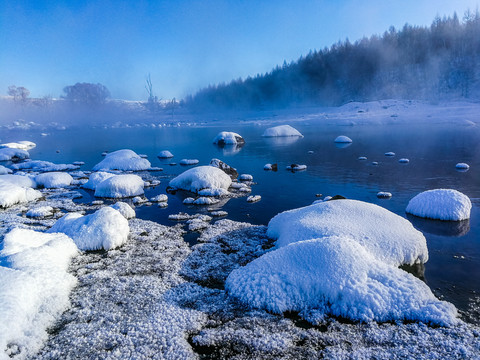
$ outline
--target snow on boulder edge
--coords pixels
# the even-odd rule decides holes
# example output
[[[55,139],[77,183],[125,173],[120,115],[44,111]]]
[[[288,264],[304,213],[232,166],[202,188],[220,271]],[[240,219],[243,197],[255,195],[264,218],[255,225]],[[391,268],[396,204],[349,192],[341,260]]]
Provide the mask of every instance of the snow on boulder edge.
[[[331,315],[362,321],[373,321],[410,320],[447,326],[457,323],[457,309],[451,304],[437,299],[426,284],[412,275],[392,265],[381,262],[356,241],[347,236],[334,236],[297,242],[265,254],[245,266],[234,270],[227,278],[225,287],[230,295],[255,308],[261,308],[277,313],[315,309]]]
[[[52,233],[58,232],[63,233],[71,237],[80,250],[95,250],[102,249],[109,250],[120,246],[126,242],[130,231],[128,222],[120,212],[110,207],[104,207],[92,214],[84,216],[78,213],[69,213],[58,220],[47,232]]]
[[[223,171],[218,168],[211,166],[200,166],[187,170],[170,181],[169,186],[173,188],[185,190],[196,193],[204,189],[221,189],[228,190],[232,181],[229,175],[228,175]]]
[[[277,239],[275,247],[279,248],[294,242],[331,236],[347,236],[355,240],[382,261],[397,266],[405,264],[424,263],[428,261],[428,252],[426,240],[422,233],[414,228],[408,220],[377,205],[355,200],[344,199],[340,200],[319,202],[305,207],[282,212],[270,220],[267,233],[270,238]]]
[[[470,199],[464,194],[456,190],[450,189],[437,189],[433,190],[430,190],[420,193],[410,200],[405,211],[409,214],[424,218],[449,221],[459,221],[469,219],[472,206]]]

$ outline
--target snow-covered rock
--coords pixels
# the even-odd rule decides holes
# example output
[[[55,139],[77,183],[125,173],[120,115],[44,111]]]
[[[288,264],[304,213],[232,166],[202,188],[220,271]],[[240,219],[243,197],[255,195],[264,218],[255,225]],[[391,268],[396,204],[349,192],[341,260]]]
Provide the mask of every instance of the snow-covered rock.
[[[12,170],[1,165],[0,166],[0,175],[4,175],[12,173]]]
[[[358,159],[358,160],[363,161],[367,160],[367,157],[363,156],[359,156]]]
[[[231,178],[224,171],[212,166],[200,166],[187,170],[170,181],[169,186],[173,188],[185,190],[196,193],[203,189],[222,189],[227,190],[232,182]]]
[[[213,166],[222,170],[227,174],[233,179],[237,178],[238,177],[238,173],[237,170],[224,162],[218,159],[215,158],[211,160],[209,165],[212,166]]]
[[[280,248],[294,242],[331,236],[346,236],[352,238],[376,256],[378,260],[397,266],[404,264],[425,263],[428,259],[428,251],[425,238],[422,233],[415,229],[409,221],[377,205],[355,200],[340,200],[320,202],[309,206],[283,212],[275,216],[268,224],[268,234],[271,238],[276,239],[276,247]]]
[[[308,309],[316,309],[332,315],[363,321],[413,320],[442,325],[454,325],[457,321],[457,311],[452,304],[436,299],[427,285],[412,275],[392,265],[380,261],[357,241],[344,235],[297,242],[266,254],[243,267],[235,270],[228,276],[225,286],[229,294],[253,307],[266,309],[276,313],[288,311],[302,311]]]
[[[53,215],[54,209],[50,206],[40,206],[31,209],[27,211],[26,216],[32,218],[43,218],[48,217]]]
[[[269,128],[265,130],[262,136],[265,137],[285,137],[294,136],[303,137],[303,136],[298,130],[294,128],[289,125],[279,125],[281,126],[277,126]]]
[[[69,308],[69,293],[76,284],[76,278],[67,272],[71,258],[79,252],[72,240],[63,234],[47,234],[30,230],[20,229],[14,229],[3,238],[3,249],[0,254],[0,358],[7,359],[20,351],[18,358],[34,357],[37,351],[41,348],[48,337],[47,329],[52,326],[62,313]]]
[[[188,166],[189,165],[195,165],[199,163],[199,160],[197,159],[181,159],[179,163],[182,165]]]
[[[167,158],[171,158],[175,156],[171,153],[171,152],[167,150],[162,150],[164,151],[160,151],[160,153],[156,156],[159,158],[165,159]]]
[[[24,187],[16,185],[10,182],[0,180],[0,207],[4,208],[12,206],[19,203],[23,203],[33,201],[38,199],[42,197],[41,192],[33,189],[29,187]]]
[[[193,201],[193,204],[198,205],[212,205],[218,203],[220,200],[210,197],[200,197]]]
[[[402,164],[406,164],[409,163],[409,159],[407,158],[402,158],[397,161]]]
[[[110,207],[104,207],[92,214],[84,216],[78,213],[69,213],[58,220],[47,232],[52,233],[60,232],[70,236],[80,250],[95,250],[102,249],[109,250],[120,246],[126,242],[129,232],[128,220],[118,211]]]
[[[68,171],[80,169],[78,165],[68,164],[56,164],[48,161],[36,160],[28,160],[21,163],[11,165],[11,168],[15,170],[27,170],[43,172]]]
[[[336,137],[334,141],[336,143],[352,143],[352,139],[347,136],[343,135],[339,135],[341,136]]]
[[[34,142],[28,141],[19,141],[17,142],[13,142],[0,144],[0,148],[10,148],[17,149],[28,150],[36,147],[36,145]]]
[[[413,215],[424,218],[452,221],[457,221],[469,219],[472,206],[470,199],[464,194],[456,190],[450,189],[437,189],[433,190],[430,190],[420,193],[410,200],[406,208],[406,212]]]
[[[72,183],[73,179],[71,175],[67,173],[61,172],[49,172],[40,174],[35,177],[35,181],[38,186],[48,188],[62,188],[68,186]]]
[[[147,170],[151,168],[151,164],[148,160],[143,158],[138,155],[133,151],[128,149],[123,149],[106,154],[105,158],[99,163],[93,167],[93,171],[106,170],[139,171],[143,170]]]
[[[95,172],[90,174],[88,181],[81,187],[92,190],[95,190],[97,185],[103,181],[111,177],[115,176],[115,174],[99,171],[100,172]]]
[[[131,174],[124,175],[116,175],[108,178],[96,185],[96,189],[94,194],[96,197],[117,198],[121,198],[132,197],[144,194],[144,182],[141,177]]]
[[[252,202],[257,202],[261,200],[261,196],[259,195],[252,195],[247,197],[247,202],[254,203]]]
[[[389,192],[378,192],[376,196],[379,198],[388,199],[392,197],[392,194]]]
[[[23,187],[35,188],[37,185],[33,177],[23,175],[11,174],[7,174],[5,175],[1,175],[0,178],[0,182],[4,182]]]
[[[198,195],[203,196],[207,196],[220,197],[229,196],[230,194],[230,192],[229,191],[222,188],[216,188],[214,189],[203,189],[199,191],[198,190]]]
[[[0,161],[25,160],[24,159],[30,158],[30,154],[25,150],[12,148],[0,148]]]
[[[128,204],[124,202],[119,201],[114,204],[110,206],[112,208],[118,211],[128,220],[136,217],[136,214],[134,209]]]
[[[160,194],[151,198],[150,199],[151,202],[167,202],[168,200],[168,196],[165,194]]]
[[[234,132],[227,132],[223,131],[218,134],[217,135],[213,140],[213,143],[221,146],[226,145],[242,144],[246,142],[245,141],[242,136]]]
[[[456,165],[456,169],[461,170],[467,170],[469,169],[469,165],[466,163],[457,163]]]
[[[393,152],[386,152],[384,155],[388,157],[394,157],[395,155],[395,153]]]
[[[307,168],[307,166],[303,164],[293,164],[286,166],[286,168],[287,170],[296,171],[306,170]]]

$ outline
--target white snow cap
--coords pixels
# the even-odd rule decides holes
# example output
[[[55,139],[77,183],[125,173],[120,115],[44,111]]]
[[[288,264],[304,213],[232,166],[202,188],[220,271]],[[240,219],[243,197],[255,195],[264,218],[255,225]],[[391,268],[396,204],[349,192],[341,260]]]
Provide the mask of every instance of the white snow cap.
[[[288,311],[301,311],[305,309],[318,309],[333,315],[363,321],[417,320],[442,325],[451,325],[456,323],[457,311],[452,304],[436,299],[427,285],[412,275],[394,266],[380,261],[356,241],[344,235],[297,242],[265,254],[243,267],[235,270],[228,276],[225,287],[230,294],[253,307],[266,309],[276,313]]]
[[[129,232],[128,220],[118,211],[110,207],[104,207],[92,214],[84,216],[78,213],[69,213],[58,220],[47,232],[52,233],[59,232],[64,233],[72,238],[77,246],[81,250],[95,250],[102,249],[109,250],[120,246],[126,242]]]
[[[8,181],[5,181],[1,179],[4,176],[10,176],[8,175],[2,175],[0,178],[0,207],[6,208],[14,205],[18,203],[23,203],[36,200],[42,197],[41,192],[33,189],[29,187],[25,187],[17,185]],[[17,176],[20,178],[22,176]]]
[[[352,139],[344,135],[341,135],[337,137],[334,141],[336,143],[352,143]]]
[[[355,200],[338,200],[321,202],[305,207],[283,212],[275,216],[268,224],[268,236],[277,240],[276,247],[282,247],[294,242],[331,236],[348,236],[363,246],[379,260],[397,266],[404,264],[425,263],[428,259],[428,251],[425,238],[422,233],[415,229],[409,221],[377,205]]]
[[[289,125],[279,125],[281,126],[272,127],[265,130],[262,136],[265,137],[283,137],[294,136],[303,137],[303,136],[298,130],[294,128]]]
[[[160,158],[171,158],[175,156],[171,153],[171,152],[167,150],[164,150],[160,152],[157,156]]]
[[[470,199],[465,195],[457,190],[449,189],[438,189],[434,190],[430,190],[420,193],[410,200],[406,208],[406,212],[413,215],[424,218],[443,220],[457,221],[469,219],[472,206]]]
[[[18,159],[22,160],[26,159],[30,157],[29,153],[25,150],[12,148],[5,147],[7,148],[0,148],[0,161],[9,161],[13,159]]]
[[[13,142],[0,144],[0,148],[10,148],[17,149],[28,150],[36,147],[36,145],[34,142],[28,141],[19,141],[17,142]]]
[[[61,172],[48,172],[40,174],[35,177],[35,181],[38,186],[42,186],[46,188],[62,188],[68,186],[72,183],[73,179],[71,175],[67,173]]]
[[[151,164],[148,160],[143,158],[138,155],[133,151],[128,149],[123,149],[106,154],[105,158],[99,163],[93,167],[93,171],[106,170],[117,170],[128,171],[126,170],[136,171],[147,170],[151,168]]]
[[[463,170],[467,170],[469,169],[469,165],[466,163],[457,163],[456,165],[456,169]]]
[[[110,206],[112,208],[120,212],[127,220],[130,219],[135,218],[136,216],[135,210],[128,204],[124,202],[119,201],[114,204]]]
[[[78,250],[72,240],[63,234],[47,234],[30,230],[20,229],[14,229],[5,236],[3,243],[3,249],[0,253],[0,263],[7,264],[8,268],[0,265],[0,358],[8,360],[12,348],[7,345],[16,344],[21,351],[18,358],[27,358],[34,357],[48,337],[47,330],[69,306],[69,293],[76,283],[76,278],[67,272],[71,258],[77,254]]]
[[[195,165],[199,163],[199,160],[197,159],[181,159],[180,162],[181,165]]]
[[[203,189],[216,189],[218,188],[227,190],[232,182],[230,177],[224,171],[212,166],[199,166],[188,170],[179,175],[170,181],[169,186],[177,189],[181,189],[197,193]]]
[[[4,175],[12,173],[12,170],[1,165],[0,166],[0,175]]]
[[[82,187],[88,189],[95,190],[97,185],[103,181],[111,177],[115,176],[115,174],[99,171],[100,172],[95,172],[91,174],[90,175],[88,180],[84,185],[83,183]]]
[[[128,174],[124,175],[116,175],[108,178],[98,184],[95,191],[94,196],[98,197],[115,198],[119,198],[132,197],[144,194],[144,182],[141,177],[133,174]]]
[[[35,218],[39,218],[48,217],[53,215],[54,209],[50,206],[40,206],[35,208],[34,208],[27,211],[26,216],[28,217]]]
[[[213,140],[213,144],[222,144],[231,145],[239,143],[243,143],[245,142],[242,136],[234,132],[230,132],[222,131],[224,132],[220,132]]]
[[[0,178],[0,182],[11,183],[11,184],[27,188],[35,188],[37,185],[34,179],[30,176],[6,174],[7,175],[1,175]]]

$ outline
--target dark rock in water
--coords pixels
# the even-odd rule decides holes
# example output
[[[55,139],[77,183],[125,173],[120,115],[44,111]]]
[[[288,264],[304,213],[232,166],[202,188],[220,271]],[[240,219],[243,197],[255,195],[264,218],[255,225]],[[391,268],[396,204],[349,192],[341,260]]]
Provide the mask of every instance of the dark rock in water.
[[[319,193],[314,196],[318,197],[322,197],[324,195],[320,193]]]
[[[174,162],[173,163],[169,163],[170,166],[174,166],[178,164]]]
[[[245,144],[245,140],[241,137],[239,136],[235,136],[236,144],[227,144],[224,139],[221,139],[216,142],[217,145],[221,147],[223,147],[227,145],[233,145],[242,146]]]
[[[211,166],[218,168],[222,170],[233,179],[235,179],[238,177],[238,173],[236,169],[230,166],[222,161],[218,159],[215,158],[211,160],[210,165]]]
[[[272,167],[272,171],[276,172],[278,169],[278,165],[279,164],[275,163],[270,167]]]
[[[166,191],[167,193],[175,195],[173,194],[176,194],[177,190],[177,189],[170,186],[167,186]]]
[[[328,200],[326,201],[338,200],[345,199],[347,198],[341,195],[336,195],[334,196]]]

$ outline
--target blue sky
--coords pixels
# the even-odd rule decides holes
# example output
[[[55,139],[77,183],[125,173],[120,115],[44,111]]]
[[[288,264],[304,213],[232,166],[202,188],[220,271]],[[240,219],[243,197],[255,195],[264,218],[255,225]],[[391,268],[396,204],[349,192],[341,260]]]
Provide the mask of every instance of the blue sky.
[[[38,1],[6,0],[0,2],[0,95],[5,95],[9,85],[26,86],[34,97],[49,95],[56,97],[61,96],[63,87],[78,82],[102,83],[110,89],[112,97],[135,100],[146,99],[145,78],[150,72],[155,94],[162,99],[181,98],[206,86],[268,71],[277,65],[294,60],[314,49],[321,49],[347,37],[352,41],[374,34],[381,34],[392,25],[399,29],[406,23],[414,25],[430,25],[436,15],[452,15],[455,10],[461,19],[467,9],[476,10],[480,1],[470,0],[394,0],[290,1],[235,0],[227,1],[200,0],[194,1],[122,1],[118,0],[86,1]]]

